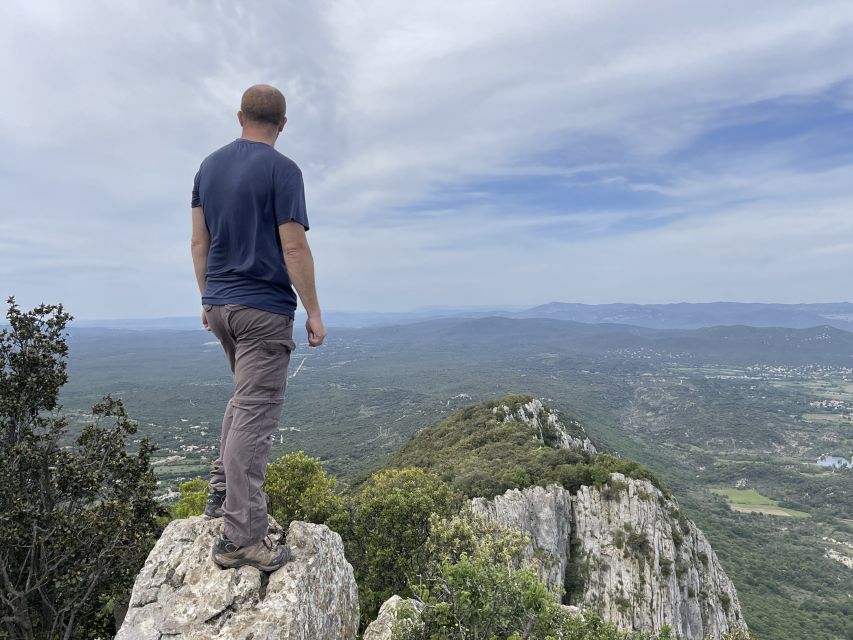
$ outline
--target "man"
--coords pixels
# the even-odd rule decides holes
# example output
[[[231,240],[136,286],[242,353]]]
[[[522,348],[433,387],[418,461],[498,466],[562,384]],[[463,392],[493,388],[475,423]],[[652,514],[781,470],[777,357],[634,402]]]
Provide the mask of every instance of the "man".
[[[308,226],[301,170],[294,162],[273,148],[286,123],[286,100],[280,91],[265,84],[250,87],[243,95],[238,118],[243,135],[205,158],[195,177],[192,199],[192,257],[202,299],[201,319],[204,326],[214,333],[224,348],[235,380],[235,391],[226,408],[222,424],[219,456],[212,467],[206,516],[223,518],[223,533],[212,549],[213,560],[223,568],[251,565],[263,571],[275,571],[288,561],[291,553],[285,545],[274,545],[269,540],[266,495],[262,489],[271,445],[282,411],[290,353],[295,346],[292,336],[297,293],[307,313],[306,327],[310,347],[321,346],[326,336],[315,287],[313,258],[305,236]]]

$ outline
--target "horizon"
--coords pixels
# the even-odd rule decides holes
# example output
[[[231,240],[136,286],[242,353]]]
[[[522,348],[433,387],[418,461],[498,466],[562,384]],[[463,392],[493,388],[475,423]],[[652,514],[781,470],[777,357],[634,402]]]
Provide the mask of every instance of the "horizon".
[[[433,314],[437,316],[444,314],[503,312],[522,312],[552,305],[567,305],[589,307],[623,306],[636,307],[708,306],[715,305],[752,305],[797,307],[843,305],[853,306],[853,302],[840,300],[809,303],[793,303],[717,300],[700,302],[634,303],[615,302],[607,303],[584,303],[553,300],[544,303],[529,305],[467,305],[434,307],[426,306],[403,309],[382,310],[358,309],[333,309],[324,310],[324,315],[366,315],[381,316]],[[150,321],[192,320],[197,318],[197,314],[138,317],[80,317],[74,315],[72,322],[125,322]],[[304,311],[300,305],[296,311],[296,317],[305,317]]]

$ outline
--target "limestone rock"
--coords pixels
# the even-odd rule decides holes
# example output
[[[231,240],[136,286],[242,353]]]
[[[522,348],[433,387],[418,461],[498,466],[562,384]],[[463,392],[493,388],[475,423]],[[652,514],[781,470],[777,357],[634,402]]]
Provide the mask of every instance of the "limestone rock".
[[[356,639],[359,619],[357,589],[351,565],[346,560],[340,536],[325,526],[296,521],[291,523],[285,540],[292,552],[292,559],[275,573],[265,574],[251,567],[222,570],[210,558],[211,548],[220,531],[222,520],[207,520],[199,516],[170,522],[149,556],[135,582],[128,612],[115,640],[209,640],[281,640]],[[283,530],[271,519],[270,534],[280,540]]]
[[[704,535],[691,521],[681,514],[675,501],[667,498],[648,481],[631,479],[614,472],[608,484],[601,487],[581,487],[573,501],[573,561],[584,584],[582,593],[573,595],[573,603],[596,610],[605,618],[626,629],[657,631],[667,623],[682,640],[720,639],[730,628],[745,626],[736,591]]]
[[[398,613],[402,605],[405,603],[412,605],[417,613],[412,618],[403,622],[404,627],[410,629],[419,622],[418,614],[423,610],[423,603],[414,599],[404,599],[395,594],[381,605],[377,618],[367,627],[363,636],[363,640],[390,640],[392,636],[393,628],[398,621]]]
[[[490,500],[479,497],[471,500],[473,511],[530,536],[530,541],[525,551],[525,556],[536,568],[540,578],[559,601],[569,558],[572,498],[567,490],[555,483],[547,487],[535,486],[524,490],[512,489]]]
[[[545,407],[540,399],[534,398],[514,410],[506,404],[493,407],[492,411],[497,415],[501,415],[504,422],[519,421],[533,429],[541,443],[562,448],[574,448],[586,451],[592,454],[596,453],[596,448],[587,436],[583,427],[577,420],[571,419],[569,425],[576,435],[571,434],[568,428],[561,422],[556,413]]]
[[[582,584],[578,591],[563,596],[563,602],[584,610],[593,610],[622,628],[644,631],[658,631],[668,623],[682,640],[719,640],[726,631],[744,624],[736,591],[701,531],[679,511],[676,501],[667,498],[648,481],[630,479],[615,472],[604,487],[582,487],[574,497],[557,484],[510,490],[490,500],[475,497],[471,502],[474,511],[532,536],[525,554],[537,568],[540,578],[558,598],[568,572]]]

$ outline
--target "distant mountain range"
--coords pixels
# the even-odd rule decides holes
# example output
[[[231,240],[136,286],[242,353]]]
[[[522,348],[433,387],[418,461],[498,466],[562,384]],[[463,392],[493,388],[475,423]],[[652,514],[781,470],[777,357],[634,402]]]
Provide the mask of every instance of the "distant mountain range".
[[[326,325],[333,327],[363,327],[412,323],[436,318],[471,318],[491,316],[510,318],[544,318],[594,324],[607,323],[659,329],[690,329],[718,326],[735,326],[802,328],[829,326],[853,332],[853,302],[804,304],[741,303],[725,302],[657,304],[611,304],[591,305],[575,303],[552,302],[547,304],[520,310],[510,307],[458,307],[428,308],[407,312],[329,311],[325,313]],[[198,316],[150,319],[88,320],[73,322],[78,327],[101,327],[140,330],[201,328]]]
[[[740,325],[759,327],[805,328],[826,325],[850,331],[853,330],[853,303],[792,304],[739,303],[725,302],[660,304],[641,305],[635,304],[617,304],[589,305],[570,303],[553,302],[513,314],[514,317],[534,318],[550,318],[589,323],[613,323],[663,329],[688,329],[706,327]]]
[[[467,354],[476,359],[484,353],[497,350],[509,356],[521,356],[534,352],[634,359],[651,357],[695,362],[720,362],[743,365],[758,363],[794,366],[819,363],[836,366],[853,366],[853,332],[825,325],[800,329],[783,327],[716,326],[691,329],[658,329],[611,323],[585,323],[549,318],[511,318],[491,316],[482,318],[442,318],[413,323],[337,330],[337,335],[356,343],[399,351]]]

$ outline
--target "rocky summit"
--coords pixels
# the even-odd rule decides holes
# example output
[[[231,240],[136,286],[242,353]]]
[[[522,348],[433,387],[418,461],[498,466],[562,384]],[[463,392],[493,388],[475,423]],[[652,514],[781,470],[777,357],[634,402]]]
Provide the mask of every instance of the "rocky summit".
[[[267,574],[250,567],[222,570],[210,558],[211,548],[220,531],[222,520],[208,520],[199,516],[171,522],[149,555],[135,582],[127,614],[115,640],[233,640],[250,638],[254,640],[315,640],[323,638],[355,640],[359,624],[358,594],[352,568],[345,557],[341,537],[326,526],[296,521],[292,522],[284,539],[292,551],[292,559],[278,571]],[[283,531],[271,518],[270,534],[279,540]]]

